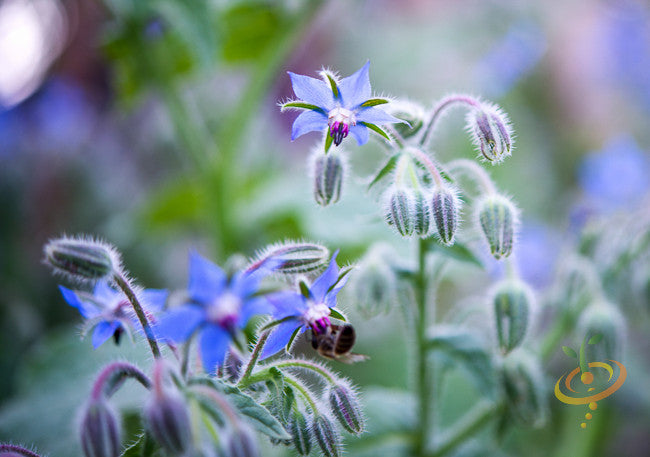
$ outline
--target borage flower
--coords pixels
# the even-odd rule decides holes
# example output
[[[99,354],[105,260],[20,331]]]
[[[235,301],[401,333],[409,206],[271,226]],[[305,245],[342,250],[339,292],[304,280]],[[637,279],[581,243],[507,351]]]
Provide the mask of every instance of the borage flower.
[[[88,320],[86,325],[94,329],[92,337],[92,344],[95,349],[112,336],[118,344],[120,336],[131,328],[141,328],[130,303],[124,293],[111,287],[106,281],[98,281],[95,286],[92,294],[80,291],[74,291],[59,285],[60,291],[68,304],[78,309],[82,316]],[[152,314],[162,309],[169,293],[165,290],[148,289],[138,293],[138,298],[150,320],[154,320]]]
[[[219,267],[196,253],[190,255],[188,294],[188,301],[179,307],[171,309],[161,317],[156,329],[157,334],[171,342],[180,343],[188,340],[193,333],[200,332],[200,353],[204,368],[208,373],[214,373],[223,362],[231,342],[244,327],[253,315],[270,312],[270,306],[264,298],[256,295],[263,273],[269,270],[262,264],[255,269],[241,271],[230,277]]]
[[[309,328],[317,335],[326,333],[332,327],[330,317],[341,315],[333,309],[336,305],[336,298],[338,293],[347,281],[347,270],[340,272],[336,261],[337,251],[333,255],[327,270],[309,286],[303,285],[300,293],[292,291],[286,291],[274,293],[267,296],[268,301],[272,306],[271,314],[274,320],[281,321],[272,331],[263,349],[261,358],[266,358],[276,353],[287,345],[296,331],[302,333]]]
[[[373,98],[369,77],[369,61],[361,69],[352,75],[340,80],[332,73],[326,70],[321,71],[322,80],[289,72],[294,92],[299,99],[286,102],[281,105],[282,110],[293,109],[306,110],[294,120],[292,131],[292,141],[308,132],[328,130],[328,134],[325,148],[329,150],[332,140],[337,147],[350,132],[360,146],[368,141],[368,128],[389,139],[388,135],[377,125],[381,124],[405,122],[385,112],[377,106],[389,102],[382,98]]]

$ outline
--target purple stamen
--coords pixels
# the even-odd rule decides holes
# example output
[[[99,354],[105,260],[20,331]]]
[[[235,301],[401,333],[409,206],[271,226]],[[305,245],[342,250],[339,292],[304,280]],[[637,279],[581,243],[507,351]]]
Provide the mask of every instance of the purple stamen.
[[[337,147],[348,134],[349,132],[349,126],[344,123],[336,121],[332,125],[330,130],[330,134],[333,139],[334,143]]]

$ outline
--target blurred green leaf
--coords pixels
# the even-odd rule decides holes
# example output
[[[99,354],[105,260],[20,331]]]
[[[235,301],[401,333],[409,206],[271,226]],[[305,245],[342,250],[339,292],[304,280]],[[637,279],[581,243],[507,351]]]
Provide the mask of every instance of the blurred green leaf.
[[[592,336],[588,342],[588,344],[593,345],[599,343],[603,338],[603,334],[601,333],[595,334],[597,335]]]
[[[483,264],[475,254],[464,244],[457,241],[451,246],[444,246],[437,241],[433,236],[425,240],[429,252],[435,252],[456,260],[463,262],[470,263],[479,267],[480,268],[484,268]]]
[[[170,184],[158,191],[158,194],[152,196],[148,206],[144,211],[142,217],[142,221],[147,227],[158,228],[168,228],[176,226],[183,227],[200,223],[203,219],[204,215],[203,210],[205,206],[205,201],[204,196],[199,188],[186,181],[178,181],[180,182]]]
[[[562,349],[566,355],[573,358],[577,358],[578,357],[576,351],[571,348],[567,346],[562,346]]]
[[[398,160],[402,153],[398,152],[390,157],[384,165],[375,176],[374,178],[368,186],[368,190],[371,188],[388,174],[393,171],[396,165]]]

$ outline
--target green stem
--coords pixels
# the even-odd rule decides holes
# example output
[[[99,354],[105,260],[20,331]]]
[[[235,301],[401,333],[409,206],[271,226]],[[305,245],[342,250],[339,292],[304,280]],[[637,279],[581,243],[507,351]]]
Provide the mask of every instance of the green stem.
[[[417,353],[416,358],[417,384],[416,388],[419,405],[418,415],[420,427],[417,442],[417,455],[423,456],[426,452],[427,442],[433,440],[429,414],[433,410],[430,380],[433,374],[427,363],[427,287],[426,262],[426,243],[421,238],[418,242],[418,267],[414,277],[414,286],[417,311],[415,326],[416,332]]]
[[[161,354],[152,329],[149,323],[145,313],[128,279],[120,272],[115,272],[113,278],[116,283],[127,297],[132,306],[143,329],[146,338],[150,346],[152,353],[155,358],[160,358]]]
[[[285,375],[284,380],[295,388],[308,403],[313,413],[316,414],[318,410],[316,404],[307,388],[300,382],[296,379],[290,376]]]
[[[435,165],[426,154],[418,149],[412,148],[408,150],[415,158],[419,162],[428,170],[432,177],[435,183],[438,188],[442,188],[444,184],[443,179],[439,171]]]
[[[250,376],[258,360],[262,350],[271,332],[270,330],[266,330],[260,335],[245,369],[243,374],[240,379],[244,380]]]
[[[480,105],[479,101],[470,96],[464,95],[454,95],[445,97],[441,100],[438,103],[434,108],[428,121],[423,130],[419,143],[422,146],[426,146],[430,141],[435,124],[445,109],[456,103],[463,103],[473,107],[479,107]]]
[[[464,171],[473,177],[472,178],[486,194],[494,194],[498,192],[488,173],[479,165],[475,161],[467,159],[458,159],[450,162],[447,166],[449,172],[455,169]]]
[[[268,365],[268,367],[287,368],[301,368],[310,370],[318,374],[327,380],[331,384],[336,384],[337,380],[334,375],[323,367],[313,362],[307,360],[297,359],[293,359],[289,360],[284,360],[273,363]]]
[[[499,409],[498,405],[489,401],[484,400],[479,403],[459,421],[447,435],[440,446],[430,455],[433,457],[443,457],[464,442],[470,437],[476,433],[490,421],[495,416]]]

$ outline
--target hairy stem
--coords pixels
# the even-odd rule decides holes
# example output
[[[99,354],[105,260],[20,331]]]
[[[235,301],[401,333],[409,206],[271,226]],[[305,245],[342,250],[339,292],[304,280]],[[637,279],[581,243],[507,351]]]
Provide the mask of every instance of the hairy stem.
[[[450,173],[453,170],[463,171],[471,176],[472,180],[487,194],[495,194],[497,190],[494,184],[486,171],[479,165],[475,161],[467,159],[459,159],[452,161],[446,166]]]
[[[152,353],[155,358],[160,358],[161,354],[157,342],[150,324],[144,311],[128,279],[120,272],[115,272],[113,278],[116,283],[127,297],[133,308],[145,334],[145,336],[150,346]]]
[[[262,350],[270,334],[271,330],[267,330],[262,332],[252,352],[251,356],[241,377],[240,380],[244,380],[250,376],[258,360]]]
[[[453,95],[442,98],[433,109],[431,113],[430,117],[425,126],[419,142],[422,147],[427,146],[431,139],[435,124],[443,112],[453,104],[460,103],[468,105],[472,107],[479,107],[480,105],[479,101],[471,96],[463,95]]]
[[[308,360],[298,359],[292,359],[288,360],[284,360],[272,363],[268,365],[268,367],[287,368],[298,368],[307,369],[312,371],[316,373],[322,377],[331,384],[336,384],[337,380],[334,374],[322,366],[316,363],[312,362]]]
[[[40,455],[34,452],[17,445],[8,444],[0,443],[0,453],[9,453],[21,455],[27,457],[41,457]]]
[[[113,362],[104,368],[94,383],[91,395],[92,400],[98,400],[102,395],[111,396],[121,385],[125,379],[129,377],[135,379],[146,388],[150,389],[152,384],[150,379],[139,369],[134,365],[124,362]]]
[[[427,170],[431,175],[437,187],[442,187],[444,183],[441,175],[439,171],[431,159],[423,152],[418,149],[412,148],[410,152],[418,162],[420,162]]]
[[[418,242],[418,268],[415,274],[413,281],[417,311],[415,326],[416,334],[416,369],[417,375],[416,395],[419,403],[418,408],[419,426],[417,442],[417,455],[425,455],[428,441],[432,439],[431,421],[430,413],[433,408],[431,396],[431,381],[433,374],[427,363],[427,292],[426,257],[426,243],[421,238]]]

